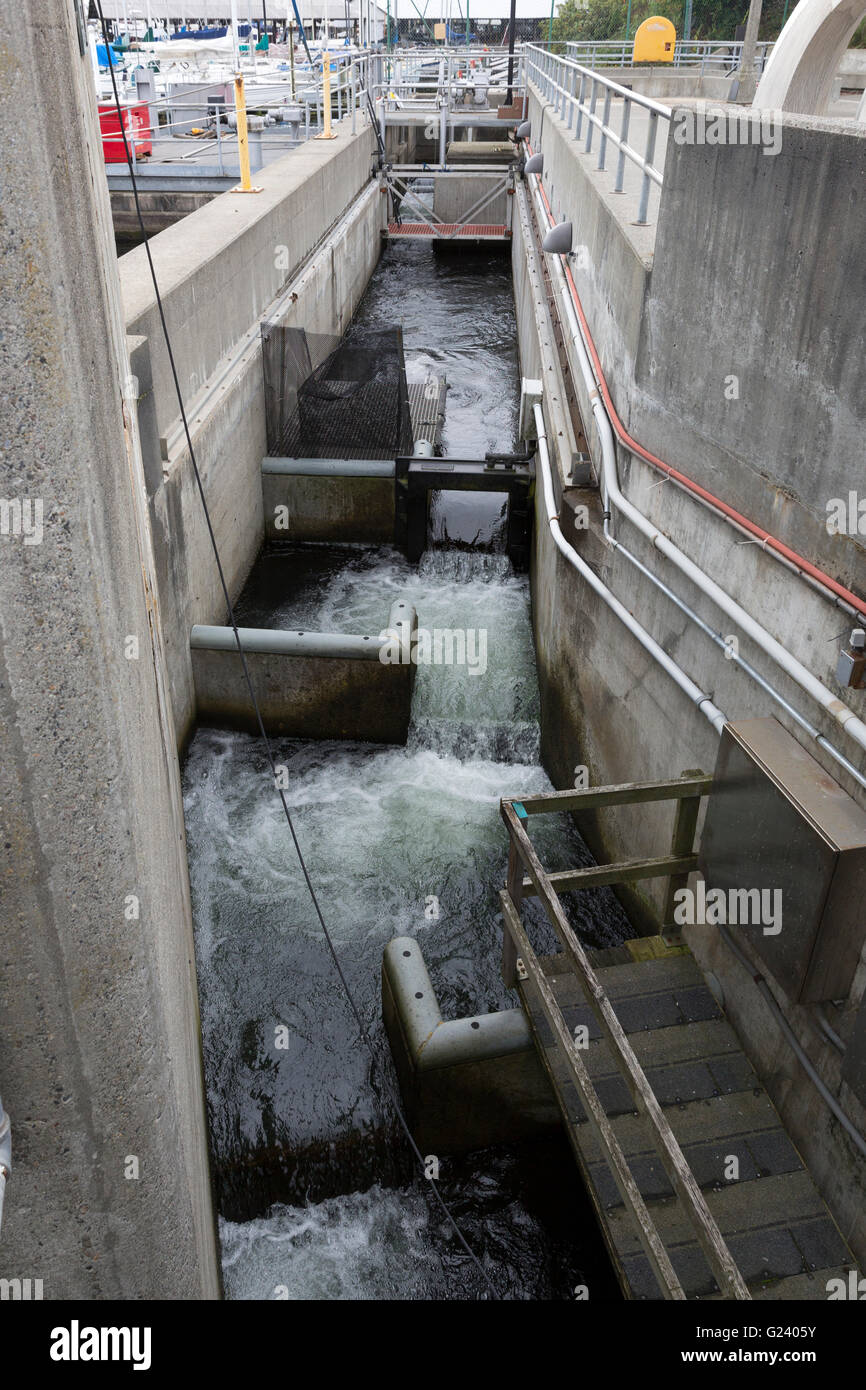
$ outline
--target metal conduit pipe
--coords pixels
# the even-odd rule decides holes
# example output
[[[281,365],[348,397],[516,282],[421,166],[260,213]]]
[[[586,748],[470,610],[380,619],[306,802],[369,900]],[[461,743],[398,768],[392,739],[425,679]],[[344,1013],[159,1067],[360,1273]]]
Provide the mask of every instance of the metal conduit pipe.
[[[641,643],[702,711],[720,735],[727,718],[659,646],[615,597],[562,536],[554,496],[547,440],[542,407],[535,404],[534,416],[538,438],[538,460],[549,527],[557,548],[617,615]],[[727,930],[721,924],[718,929],[725,943],[751,976],[768,1005],[786,1041],[827,1106],[861,1153],[866,1157],[866,1141],[840,1106],[819,1075],[784,1016],[765,978],[756,972]]]
[[[606,517],[604,524],[605,537],[614,549],[619,550],[626,559],[643,574],[718,646],[725,652],[727,657],[734,662],[774,700],[862,787],[866,790],[866,777],[771,685],[750,663],[731,647],[722,634],[718,633],[708,624],[671,589],[609,532],[609,524]]]
[[[618,416],[602,371],[599,357],[585,318],[570,269],[566,267],[563,274],[582,325],[586,346],[593,362],[595,379],[603,398],[616,434],[625,448],[634,455],[643,459],[662,472],[664,476],[746,536],[754,543],[759,543],[767,553],[791,570],[840,607],[860,618],[866,617],[866,602],[830,576],[706,489],[647,450],[630,436]],[[546,208],[545,219],[550,226],[556,225],[543,186],[539,181],[537,190]]]
[[[720,735],[727,721],[725,714],[715,706],[710,697],[695,684],[641,625],[563,537],[560,526],[553,488],[549,453],[542,405],[536,404],[533,410],[538,442],[538,458],[543,488],[543,497],[549,527],[557,548],[657,662],[701,711]]]
[[[612,504],[624,515],[705,594],[740,627],[783,670],[835,719],[852,739],[866,750],[866,724],[835,696],[796,658],[635,507],[620,490],[612,428],[577,317],[568,295],[562,295],[561,299],[598,428],[602,449],[603,490],[607,511]],[[564,277],[559,257],[551,256],[554,268],[562,285]]]
[[[814,1012],[821,1030],[834,1047],[840,1054],[844,1054],[847,1049],[845,1043],[830,1023],[820,1005],[815,1005]]]
[[[842,1109],[815,1069],[790,1026],[764,977],[756,971],[726,928],[719,924],[718,931],[732,953],[747,971],[765,999],[785,1039],[797,1057],[804,1070],[835,1117],[862,1155],[866,1158],[866,1140]]]

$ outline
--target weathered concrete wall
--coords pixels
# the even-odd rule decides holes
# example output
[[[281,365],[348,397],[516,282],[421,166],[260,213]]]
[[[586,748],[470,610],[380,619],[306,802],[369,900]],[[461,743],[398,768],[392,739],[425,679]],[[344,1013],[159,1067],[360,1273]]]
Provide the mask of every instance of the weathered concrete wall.
[[[192,399],[211,377],[221,361],[264,313],[369,179],[371,165],[364,156],[372,152],[375,136],[368,125],[352,137],[349,119],[335,125],[336,138],[328,142],[307,142],[256,174],[257,194],[226,193],[163,233],[150,246],[183,392]],[[163,435],[177,418],[178,409],[169,366],[161,345],[158,314],[143,246],[123,256],[120,271],[128,331],[149,337],[154,354],[154,387],[159,425]]]
[[[280,460],[266,460],[262,481],[266,533],[268,540],[279,542],[288,540],[390,544],[395,538],[395,484],[393,463],[386,473],[384,466],[376,473],[333,476],[296,471],[279,471]]]
[[[255,175],[261,194],[224,194],[153,239],[151,249],[185,402],[192,439],[231,597],[236,597],[258,553],[264,532],[260,465],[266,449],[259,321],[275,313],[316,333],[340,334],[346,328],[378,259],[382,197],[373,185],[358,199],[369,177],[373,131],[366,126],[353,137],[346,119],[333,142],[311,142]],[[139,377],[139,413],[162,601],[166,615],[166,643],[175,720],[181,744],[192,731],[195,703],[188,633],[194,623],[223,622],[225,607],[178,408],[143,246],[122,257],[120,265],[128,332],[137,339],[135,372]]]
[[[528,111],[532,125],[533,147],[544,151],[544,186],[557,220],[570,220],[573,227],[573,246],[586,247],[586,259],[571,264],[592,330],[606,369],[627,368],[637,357],[652,263],[653,231],[630,226],[630,213],[622,199],[600,197],[601,188],[612,185],[612,178],[594,172],[595,159],[583,161],[576,157],[575,136],[547,103],[542,103],[532,91]]]
[[[866,348],[866,326],[859,311],[866,289],[866,270],[859,252],[865,212],[866,132],[850,126],[780,115],[768,142],[718,145],[668,142],[663,192],[656,224],[646,230],[629,225],[608,175],[595,174],[579,156],[564,123],[533,93],[530,104],[534,138],[545,154],[544,184],[557,217],[573,221],[575,243],[588,251],[571,268],[618,412],[634,438],[850,586],[863,574],[864,536],[827,535],[829,499],[849,496],[866,413],[866,383],[857,366]]]
[[[3,186],[0,333],[3,426],[0,449],[0,495],[42,504],[45,530],[38,544],[15,532],[0,534],[0,808],[4,849],[0,1089],[13,1129],[13,1174],[7,1187],[0,1257],[0,1277],[43,1279],[45,1299],[183,1299],[219,1296],[219,1278],[209,1183],[192,932],[181,800],[141,461],[132,418],[123,422],[127,370],[114,248],[89,56],[79,54],[73,8],[62,0],[36,0],[26,9],[2,0],[3,84],[0,93],[0,176]]]
[[[139,201],[148,235],[153,236],[210,202],[215,195],[207,192],[151,192],[145,189],[139,191]],[[139,240],[140,229],[133,192],[111,191],[111,206],[113,225],[116,238]]]
[[[787,116],[778,128],[779,152],[773,155],[756,145],[702,146],[669,142],[652,274],[632,388],[624,394],[625,423],[647,448],[672,463],[682,463],[691,476],[848,584],[864,584],[864,539],[827,536],[827,501],[859,486],[866,415],[866,377],[860,367],[866,355],[866,267],[862,253],[866,208],[866,129],[825,125]],[[725,386],[732,375],[737,378],[738,397],[731,400]]]
[[[266,731],[269,735],[317,740],[332,739],[403,745],[407,740],[411,711],[413,667],[384,665],[375,660],[247,655],[247,663]],[[200,723],[259,733],[239,659],[234,653],[197,650],[192,655]]]
[[[860,538],[827,536],[825,501],[857,485],[855,462],[866,416],[866,398],[855,365],[862,357],[860,232],[863,223],[862,136],[785,118],[781,152],[770,158],[758,148],[678,146],[671,140],[655,253],[636,266],[631,237],[564,143],[548,108],[540,134],[548,177],[556,184],[555,211],[575,222],[575,242],[590,246],[589,263],[571,266],[618,410],[634,437],[861,592],[866,581]],[[543,708],[543,759],[556,785],[568,786],[582,765],[594,784],[654,779],[714,767],[718,741],[711,727],[558,554],[544,525],[537,527],[533,572],[534,620]],[[850,706],[861,712],[861,695],[839,691],[832,676],[841,633],[852,624],[836,608],[646,464],[619,450],[619,474],[624,493]],[[776,1027],[758,991],[711,928],[687,931],[699,961],[723,982],[729,1014],[842,1227],[862,1259],[864,1250],[862,1163],[820,1099]],[[598,493],[563,491],[563,531],[634,615],[731,719],[774,714],[862,805],[864,791],[666,597],[603,542]],[[740,652],[863,772],[866,758],[827,716],[629,523],[614,517],[615,534],[722,637],[736,636]],[[657,854],[670,843],[670,810],[634,809],[603,812],[581,827],[600,857],[616,859]],[[773,987],[803,1047],[861,1132],[866,1128],[866,1110],[840,1081],[838,1061],[811,1011],[794,1005]],[[548,379],[530,315],[519,313],[522,359],[534,375]],[[625,893],[635,922],[657,920],[663,884]],[[836,1026],[849,1032],[866,980],[863,961]],[[572,355],[572,374],[583,419],[591,421],[590,403]],[[575,531],[571,510],[586,505],[590,527]],[[724,377],[739,376],[739,398],[726,400]],[[557,445],[560,489],[571,460]],[[595,428],[588,428],[594,457],[599,457]],[[536,143],[541,108],[533,97]]]
[[[736,73],[725,74],[720,70],[715,73],[706,72],[702,74],[699,68],[676,68],[669,64],[642,65],[637,66],[607,67],[603,68],[603,76],[625,87],[658,100],[673,100],[693,97],[718,101],[723,101],[728,99]]]
[[[542,1134],[560,1127],[561,1119],[552,1088],[534,1046],[525,1014],[519,1009],[448,1021],[443,1020],[418,942],[406,936],[393,938],[385,949],[382,967],[382,1013],[408,1122],[422,1153],[445,1154],[463,1153]]]

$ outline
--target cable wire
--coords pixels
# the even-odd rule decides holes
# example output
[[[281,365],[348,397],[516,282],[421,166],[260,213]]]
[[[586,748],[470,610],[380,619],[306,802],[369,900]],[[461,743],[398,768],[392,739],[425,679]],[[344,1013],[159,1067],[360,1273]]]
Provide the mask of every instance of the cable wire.
[[[278,770],[271,743],[266,731],[241,640],[216,539],[191,436],[174,356],[139,198],[138,187],[113,64],[109,66],[116,110],[130,176],[138,221],[141,232],[187,445],[225,604],[263,744],[306,886],[343,990],[348,1001],[362,1040],[370,1055],[374,1068],[379,1062],[377,1050],[365,1026],[330,933],[302,851],[284,789],[279,783]],[[448,1205],[432,1179],[427,1182],[463,1248],[477,1268],[493,1296],[498,1299],[499,1293],[477,1254],[470,1247]],[[422,1170],[426,1165],[402,1110],[386,1079],[389,1097],[399,1123]],[[107,25],[100,0],[95,1],[105,44],[110,45]]]

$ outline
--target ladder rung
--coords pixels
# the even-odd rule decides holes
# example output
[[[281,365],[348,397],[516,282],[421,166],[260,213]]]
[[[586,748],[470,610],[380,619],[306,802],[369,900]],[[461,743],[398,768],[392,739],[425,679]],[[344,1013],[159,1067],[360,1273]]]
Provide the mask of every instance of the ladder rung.
[[[575,870],[558,871],[547,874],[548,881],[558,892],[578,890],[611,885],[616,883],[677,874],[688,874],[698,869],[698,856],[693,854],[627,861]],[[537,892],[530,878],[523,877],[523,896],[533,896]]]

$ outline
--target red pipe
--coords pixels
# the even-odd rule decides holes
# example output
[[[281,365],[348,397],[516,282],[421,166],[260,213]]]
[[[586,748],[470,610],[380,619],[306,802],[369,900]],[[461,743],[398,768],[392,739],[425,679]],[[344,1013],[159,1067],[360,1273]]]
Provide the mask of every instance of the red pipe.
[[[566,259],[565,271],[575,311],[579,319],[596,373],[600,391],[613,427],[620,441],[634,454],[648,462],[760,540],[763,546],[769,546],[812,578],[866,616],[866,602],[823,571],[732,507],[691,479],[644,448],[626,430],[614,406],[609,389],[570,268]],[[546,193],[539,178],[538,186],[553,226],[555,222]]]

